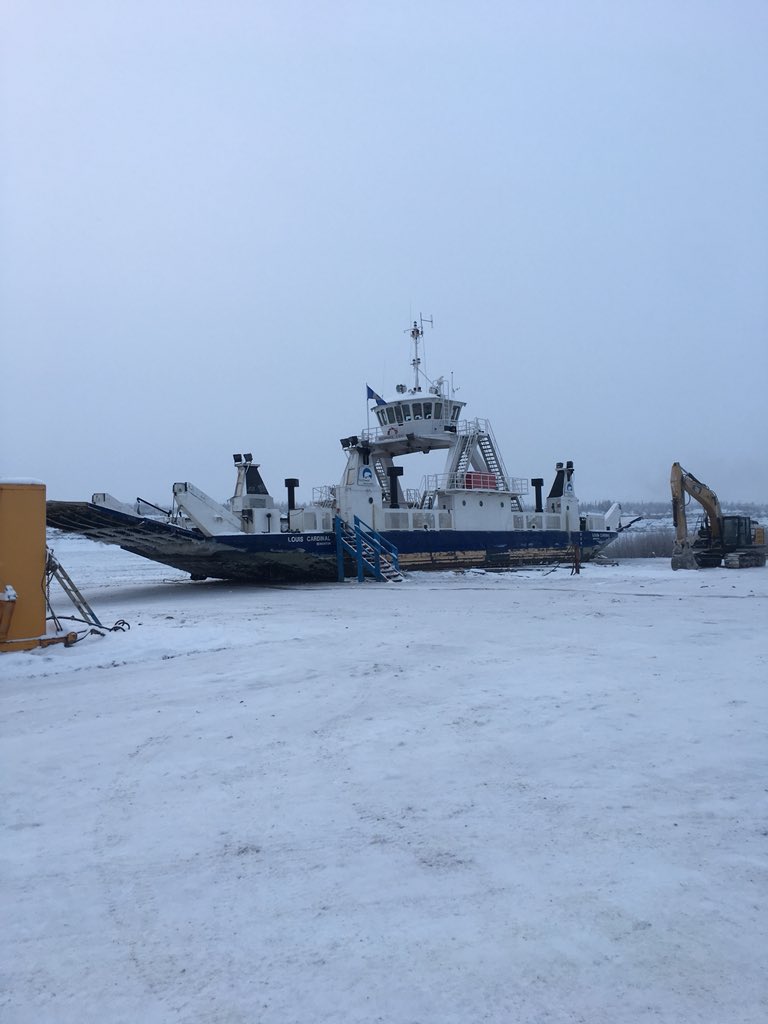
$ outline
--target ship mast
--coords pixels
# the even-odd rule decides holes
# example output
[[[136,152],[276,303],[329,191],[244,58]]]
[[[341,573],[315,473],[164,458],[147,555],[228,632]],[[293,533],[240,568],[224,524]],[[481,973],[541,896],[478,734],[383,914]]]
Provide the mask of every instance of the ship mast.
[[[421,392],[420,379],[420,375],[423,375],[427,381],[426,373],[420,370],[421,363],[421,359],[419,355],[419,343],[424,334],[424,322],[428,323],[433,326],[433,317],[425,318],[420,314],[418,322],[414,320],[410,333],[413,344],[413,350],[414,354],[411,363],[414,373],[414,382],[412,391],[415,393]]]

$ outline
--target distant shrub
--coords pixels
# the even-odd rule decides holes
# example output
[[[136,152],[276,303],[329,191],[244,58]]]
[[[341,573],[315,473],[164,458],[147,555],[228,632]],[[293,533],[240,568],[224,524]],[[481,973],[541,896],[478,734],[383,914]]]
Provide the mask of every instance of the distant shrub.
[[[635,558],[671,557],[675,534],[672,529],[659,529],[633,532],[631,529],[624,534],[620,534],[604,551],[606,557],[630,559]]]

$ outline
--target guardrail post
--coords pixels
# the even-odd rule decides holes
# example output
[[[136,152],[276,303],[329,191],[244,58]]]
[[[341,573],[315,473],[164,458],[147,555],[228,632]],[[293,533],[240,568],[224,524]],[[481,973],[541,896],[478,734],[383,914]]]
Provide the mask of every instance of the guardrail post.
[[[364,579],[363,555],[362,546],[362,533],[358,522],[356,520],[355,527],[355,541],[357,568],[357,578],[359,583],[363,583]]]

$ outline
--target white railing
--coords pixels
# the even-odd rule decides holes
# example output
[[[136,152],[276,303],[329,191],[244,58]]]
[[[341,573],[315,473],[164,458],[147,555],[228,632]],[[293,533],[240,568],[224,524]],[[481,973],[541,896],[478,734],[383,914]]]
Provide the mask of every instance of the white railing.
[[[434,422],[430,419],[423,420],[419,417],[415,420],[409,420],[402,423],[398,422],[383,426],[379,425],[363,429],[359,436],[361,441],[367,444],[381,440],[390,439],[395,436],[405,437],[407,433],[414,431],[414,426]],[[460,420],[456,422],[443,418],[435,422],[442,422],[449,436],[466,436],[482,432],[493,436],[489,420],[482,418]]]
[[[456,425],[458,435],[469,435],[481,432],[489,432],[490,425],[487,419],[480,418],[460,420]]]
[[[461,473],[428,475],[424,479],[422,486],[423,492],[432,492],[438,490],[464,490],[503,491],[518,495],[528,493],[528,481],[524,478],[508,478],[501,474],[494,474],[471,470]]]
[[[451,428],[455,426],[448,421],[438,421],[417,419],[401,423],[389,424],[385,427],[364,428],[359,435],[361,441],[365,444],[372,445],[382,441],[391,441],[396,438],[405,439],[408,434],[413,434],[419,438],[428,438],[434,441],[442,440],[445,446],[447,442],[452,442],[456,435]],[[431,423],[444,422],[444,430],[435,430],[430,428]]]

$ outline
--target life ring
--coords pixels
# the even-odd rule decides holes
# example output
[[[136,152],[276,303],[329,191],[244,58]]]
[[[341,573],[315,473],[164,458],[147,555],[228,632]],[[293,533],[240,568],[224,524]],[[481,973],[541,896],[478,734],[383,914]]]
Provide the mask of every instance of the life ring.
[[[397,436],[398,432],[397,427],[396,429],[394,426],[389,428],[387,432],[387,436],[392,437]]]

